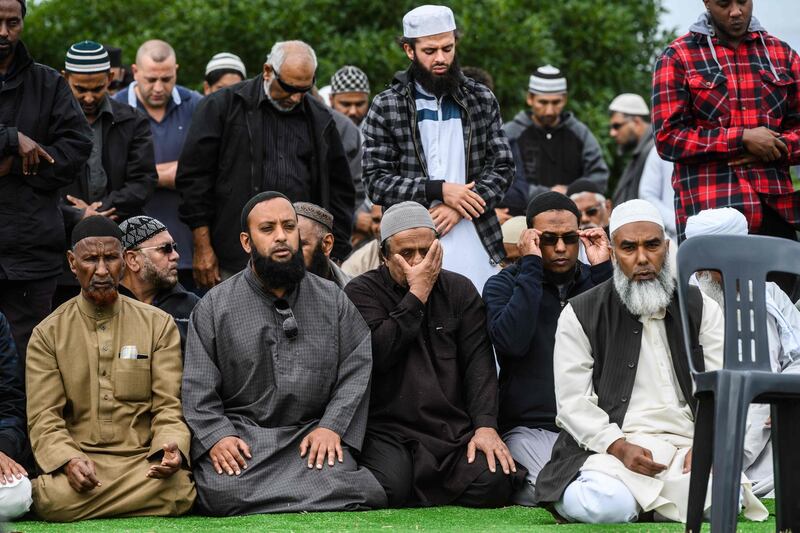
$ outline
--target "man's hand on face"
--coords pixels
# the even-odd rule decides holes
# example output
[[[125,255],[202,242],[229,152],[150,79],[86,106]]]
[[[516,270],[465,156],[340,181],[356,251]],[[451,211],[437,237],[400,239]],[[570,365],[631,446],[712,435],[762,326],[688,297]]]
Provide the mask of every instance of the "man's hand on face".
[[[336,458],[341,464],[344,459],[340,436],[334,431],[321,427],[317,427],[306,436],[301,442],[299,450],[301,458],[307,457],[307,465],[309,469],[316,467],[318,470],[322,469],[326,456],[328,467],[334,467]]]
[[[607,234],[603,228],[591,228],[584,230],[579,230],[578,233],[583,244],[588,260],[592,266],[597,265],[610,260],[610,247]]]
[[[102,486],[101,482],[97,479],[95,467],[93,461],[77,457],[72,459],[63,467],[69,484],[76,492],[81,493],[90,491],[97,487]]]
[[[90,216],[98,215],[107,217],[114,221],[118,220],[118,216],[114,214],[117,208],[111,208],[104,211],[97,211],[102,206],[102,202],[98,201],[88,204],[84,201],[70,195],[66,195],[66,199],[76,208],[84,211],[82,218],[86,218]]]
[[[496,461],[500,462],[503,472],[508,475],[512,472],[516,472],[516,466],[511,454],[506,445],[502,440],[494,428],[484,427],[476,429],[472,438],[468,444],[467,453],[468,463],[473,463],[476,457],[477,450],[482,451],[486,457],[489,470],[494,473],[496,470]]]
[[[14,482],[14,481],[28,476],[27,471],[20,465],[3,452],[0,452],[0,486]]]
[[[668,466],[653,462],[651,450],[627,442],[622,437],[610,445],[607,452],[621,461],[629,470],[646,476],[653,477],[659,473],[667,469]]]
[[[164,453],[160,464],[156,465],[151,465],[146,474],[147,478],[165,479],[171,476],[179,470],[182,463],[182,457],[177,445],[175,442],[164,443],[162,447]]]
[[[744,130],[742,140],[746,153],[742,157],[733,159],[733,162],[739,162],[743,160],[749,161],[748,155],[752,155],[762,162],[770,162],[779,160],[788,154],[788,148],[784,142],[780,139],[780,134],[765,127],[759,127],[757,128]]]
[[[454,209],[445,204],[438,204],[429,210],[435,226],[440,237],[444,237],[448,233],[460,222],[462,218],[460,214]]]
[[[24,175],[34,175],[38,173],[40,158],[52,164],[54,163],[54,159],[37,143],[22,133],[18,131],[18,138],[19,146],[18,153],[22,160],[22,169]]]
[[[395,253],[395,258],[399,263],[404,272],[409,289],[422,303],[426,303],[428,298],[441,270],[443,255],[443,250],[438,239],[435,239],[429,249],[424,259],[414,266],[410,266],[401,255]]]
[[[241,439],[235,436],[228,436],[219,440],[211,449],[209,453],[213,465],[216,472],[221,475],[223,471],[230,476],[241,474],[241,470],[247,468],[247,464],[244,458],[251,459],[252,457],[249,445]]]
[[[541,258],[542,254],[539,242],[541,232],[533,228],[525,229],[520,236],[517,246],[521,255],[524,256],[533,255]]]
[[[469,220],[480,217],[484,213],[486,202],[474,191],[475,181],[464,185],[445,182],[442,187],[442,195],[444,204],[456,210],[461,217]]]

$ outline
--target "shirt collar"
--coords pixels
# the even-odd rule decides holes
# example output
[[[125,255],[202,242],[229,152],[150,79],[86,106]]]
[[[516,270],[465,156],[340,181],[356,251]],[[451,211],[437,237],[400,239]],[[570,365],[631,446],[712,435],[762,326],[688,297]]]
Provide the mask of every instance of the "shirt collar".
[[[109,114],[113,116],[113,112],[110,101],[111,95],[107,94],[103,99],[98,110],[97,117],[99,118],[106,114]]]
[[[132,107],[136,108],[140,106],[139,105],[135,90],[138,83],[136,81],[132,81],[128,87],[128,95],[127,93],[128,104]],[[177,84],[172,91],[172,101],[176,107],[181,105],[182,101]]]
[[[122,295],[119,296],[113,304],[106,306],[99,306],[87,299],[82,292],[77,297],[77,305],[80,311],[86,316],[95,320],[102,320],[115,316],[120,313]]]

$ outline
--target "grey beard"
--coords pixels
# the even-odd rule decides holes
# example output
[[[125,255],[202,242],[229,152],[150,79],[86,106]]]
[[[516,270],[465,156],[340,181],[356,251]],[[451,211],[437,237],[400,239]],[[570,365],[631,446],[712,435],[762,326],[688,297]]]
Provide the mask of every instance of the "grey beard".
[[[268,82],[264,82],[264,86],[265,94],[268,100],[275,110],[281,113],[288,113],[294,110],[297,106],[297,103],[288,108],[282,106],[275,100],[271,97],[270,90],[271,85],[275,79],[273,78]]]
[[[631,281],[615,263],[613,270],[613,281],[614,287],[621,300],[630,313],[636,316],[649,316],[663,310],[669,305],[676,287],[676,280],[672,277],[669,262],[665,261],[660,272],[655,280],[641,281]]]
[[[724,288],[712,278],[710,273],[706,272],[698,272],[696,275],[699,287],[704,294],[718,303],[720,308],[724,309]]]

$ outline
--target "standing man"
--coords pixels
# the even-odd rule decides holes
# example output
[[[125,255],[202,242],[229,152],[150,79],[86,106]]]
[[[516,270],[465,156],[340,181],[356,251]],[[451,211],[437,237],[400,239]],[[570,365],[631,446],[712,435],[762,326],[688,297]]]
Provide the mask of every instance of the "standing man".
[[[352,120],[355,125],[360,126],[368,112],[370,104],[369,98],[370,94],[370,85],[366,74],[358,67],[346,65],[335,72],[331,79],[331,92],[329,98],[331,107],[345,115]]]
[[[148,40],[137,51],[136,62],[132,67],[135,81],[115,95],[115,99],[138,109],[147,115],[153,136],[158,183],[155,192],[145,208],[146,214],[160,220],[171,229],[173,236],[183,252],[179,265],[179,277],[186,287],[193,288],[192,270],[192,232],[178,217],[179,196],[176,190],[175,181],[178,162],[195,108],[202,98],[200,94],[177,84],[178,66],[173,48],[166,42],[159,40]]]
[[[298,227],[300,234],[300,242],[306,268],[311,273],[335,283],[342,289],[350,281],[350,277],[341,270],[337,264],[330,260],[330,254],[333,248],[335,240],[333,233],[333,217],[327,210],[309,202],[295,202],[293,206],[298,216]]]
[[[9,320],[20,358],[19,363],[23,365],[27,346],[32,330],[51,311],[51,301],[62,266],[66,245],[64,223],[59,209],[58,190],[72,182],[82,169],[92,149],[92,131],[64,79],[57,71],[35,62],[20,39],[23,29],[27,2],[18,0],[0,0],[0,311]]]
[[[500,400],[499,425],[501,433],[515,460],[527,468],[526,484],[514,496],[514,502],[521,505],[534,506],[534,488],[538,473],[548,461],[559,430],[556,424],[556,403],[553,376],[553,350],[558,319],[568,300],[610,278],[611,274],[608,239],[603,228],[579,229],[579,212],[574,202],[559,192],[548,191],[531,200],[526,216],[527,228],[517,240],[521,257],[518,262],[489,279],[484,289],[483,297],[487,308],[489,336],[495,348],[499,365]],[[579,244],[582,240],[589,261],[588,265],[578,261]]]
[[[565,193],[568,185],[580,178],[588,178],[595,182],[601,190],[605,190],[609,174],[599,143],[586,125],[578,120],[571,112],[564,111],[567,101],[567,81],[560,70],[549,64],[539,68],[530,76],[527,99],[530,111],[520,111],[513,120],[503,127],[508,136],[514,154],[517,176],[527,181],[531,199],[542,192],[549,190]]]
[[[352,216],[355,207],[354,188],[346,156],[333,118],[326,105],[309,94],[314,85],[317,63],[313,48],[301,41],[276,42],[267,58],[262,73],[242,84],[221,90],[205,98],[198,108],[182,157],[176,184],[181,195],[181,217],[192,229],[195,244],[194,277],[201,287],[211,287],[245,267],[248,257],[239,244],[237,221],[243,205],[258,191],[273,190],[284,193],[293,201],[310,201],[327,209],[334,217],[335,245],[331,256],[341,261],[349,254]]]
[[[496,273],[504,255],[501,230],[494,209],[511,183],[514,174],[513,159],[502,126],[498,104],[491,90],[460,73],[456,52],[458,37],[453,13],[447,6],[424,5],[404,15],[402,46],[411,63],[408,69],[395,75],[392,85],[375,98],[363,126],[365,138],[364,175],[371,201],[388,208],[403,201],[416,201],[429,208],[444,251],[443,268],[466,275],[480,291],[487,278]]]
[[[678,238],[682,241],[687,218],[709,208],[733,207],[743,212],[748,221],[750,233],[777,236],[796,240],[795,232],[800,223],[800,197],[794,194],[789,168],[800,161],[800,56],[785,43],[768,33],[753,15],[753,0],[704,0],[706,10],[686,35],[675,40],[658,60],[653,80],[653,121],[659,155],[675,164],[676,217]]]
[[[654,145],[653,132],[650,122],[650,111],[645,101],[640,95],[631,93],[624,93],[614,98],[609,106],[609,136],[615,140],[620,155],[630,152],[631,157],[616,185],[612,199],[613,205],[618,205],[626,201],[640,198],[640,182],[646,161]]]

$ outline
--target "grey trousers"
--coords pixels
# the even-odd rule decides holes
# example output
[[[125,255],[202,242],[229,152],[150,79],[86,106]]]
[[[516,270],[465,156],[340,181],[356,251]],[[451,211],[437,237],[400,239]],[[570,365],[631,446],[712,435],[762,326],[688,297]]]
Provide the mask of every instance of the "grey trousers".
[[[535,485],[539,472],[550,459],[553,446],[559,434],[546,430],[518,426],[508,431],[503,435],[503,439],[508,447],[515,461],[527,468],[528,472],[525,485],[512,495],[512,502],[517,505],[534,506]]]

